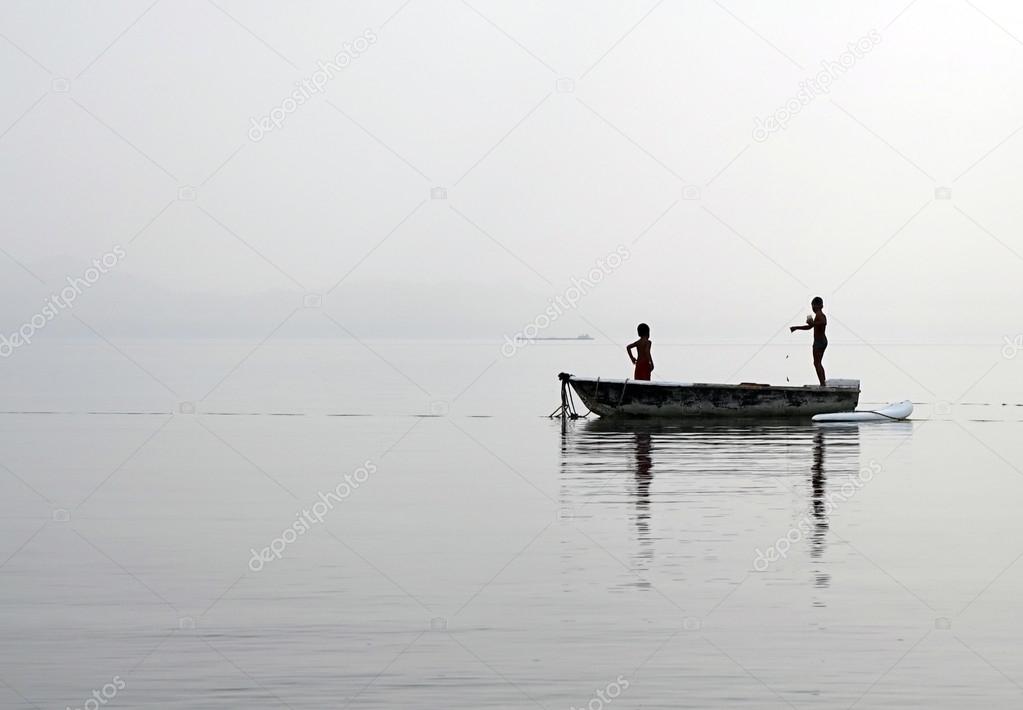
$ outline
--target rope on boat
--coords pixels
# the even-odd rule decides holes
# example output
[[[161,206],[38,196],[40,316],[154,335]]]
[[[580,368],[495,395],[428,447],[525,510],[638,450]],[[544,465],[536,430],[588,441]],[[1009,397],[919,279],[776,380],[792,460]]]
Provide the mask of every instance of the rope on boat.
[[[576,417],[586,417],[590,414],[590,410],[588,408],[586,413],[582,415],[577,414],[574,402],[574,396],[571,387],[568,387],[568,393],[572,411]]]
[[[568,373],[560,373],[559,378],[561,381],[561,405],[549,415],[549,419],[559,416],[565,421],[569,419],[575,420],[582,417],[588,416],[589,410],[585,415],[581,415],[577,412],[571,387],[569,383],[572,375]]]
[[[625,394],[628,381],[628,378],[626,378],[623,383],[622,391],[620,396],[619,401],[617,406],[620,408],[624,399]]]

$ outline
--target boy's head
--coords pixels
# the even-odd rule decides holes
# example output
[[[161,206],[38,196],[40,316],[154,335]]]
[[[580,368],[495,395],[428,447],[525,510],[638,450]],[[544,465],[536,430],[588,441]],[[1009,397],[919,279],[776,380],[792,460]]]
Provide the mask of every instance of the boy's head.
[[[650,333],[650,327],[645,323],[640,323],[637,328],[637,332],[639,336],[644,338],[648,338]]]
[[[823,300],[821,297],[817,296],[812,299],[811,303],[811,307],[815,310],[821,310],[823,307]]]

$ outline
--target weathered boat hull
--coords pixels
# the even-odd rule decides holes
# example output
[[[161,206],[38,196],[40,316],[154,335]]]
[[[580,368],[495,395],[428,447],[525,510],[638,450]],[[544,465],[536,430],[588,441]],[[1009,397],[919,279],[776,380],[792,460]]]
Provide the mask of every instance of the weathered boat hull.
[[[750,384],[731,385],[727,384],[675,383],[579,377],[567,374],[567,381],[588,409],[601,416],[652,417],[805,417],[823,413],[851,412],[857,407],[860,391],[858,384],[850,386],[803,386],[797,387]]]

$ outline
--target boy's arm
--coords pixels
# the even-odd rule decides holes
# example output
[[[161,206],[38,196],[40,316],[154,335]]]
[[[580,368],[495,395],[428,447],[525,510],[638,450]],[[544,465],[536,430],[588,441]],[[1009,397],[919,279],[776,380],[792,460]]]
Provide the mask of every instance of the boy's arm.
[[[631,361],[635,364],[637,361],[635,357],[632,353],[632,348],[638,348],[639,341],[631,343],[626,346],[626,350],[629,357]]]
[[[811,325],[804,325],[800,326],[790,326],[790,332],[793,332],[797,330],[810,330],[814,327]]]

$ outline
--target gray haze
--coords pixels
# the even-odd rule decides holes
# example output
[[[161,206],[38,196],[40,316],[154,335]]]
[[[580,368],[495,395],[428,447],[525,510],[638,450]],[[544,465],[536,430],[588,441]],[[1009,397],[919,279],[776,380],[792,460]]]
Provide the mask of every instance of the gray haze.
[[[546,335],[603,334],[624,341],[639,320],[649,321],[660,341],[765,340],[803,318],[811,295],[824,295],[836,338],[867,341],[999,341],[1020,332],[1021,215],[1019,168],[1023,145],[1023,6],[1006,0],[767,4],[749,1],[579,3],[401,0],[374,3],[109,0],[98,4],[24,1],[0,5],[0,330],[9,335],[41,310],[46,300],[118,244],[127,256],[45,327],[45,336],[204,337],[324,336],[501,338],[519,331],[604,257],[624,245],[631,256],[544,331]],[[754,140],[753,130],[858,40],[877,40],[765,141]],[[376,39],[256,142],[252,127],[356,37]]]

